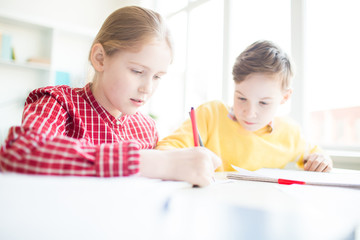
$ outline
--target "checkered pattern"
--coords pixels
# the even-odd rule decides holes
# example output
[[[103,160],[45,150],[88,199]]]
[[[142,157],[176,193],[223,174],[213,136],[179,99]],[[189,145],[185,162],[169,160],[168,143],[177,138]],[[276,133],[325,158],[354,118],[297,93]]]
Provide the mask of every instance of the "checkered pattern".
[[[5,171],[34,174],[58,175],[93,176],[105,177],[126,176],[138,173],[139,159],[139,149],[149,149],[154,148],[158,140],[158,135],[154,121],[150,117],[137,113],[133,115],[125,115],[118,119],[109,114],[102,106],[97,103],[90,90],[91,82],[83,88],[71,88],[67,86],[61,86],[40,88],[31,92],[25,104],[22,121],[22,125],[10,128],[8,137],[0,152],[0,170]]]

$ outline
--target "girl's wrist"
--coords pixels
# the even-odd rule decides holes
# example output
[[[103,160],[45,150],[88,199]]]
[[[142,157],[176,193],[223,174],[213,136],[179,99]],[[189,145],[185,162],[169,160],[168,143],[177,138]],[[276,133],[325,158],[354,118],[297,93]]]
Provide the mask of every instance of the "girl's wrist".
[[[166,180],[172,180],[173,172],[172,161],[167,155],[167,151],[153,150],[141,150],[139,151],[140,155],[139,172],[141,176],[152,178],[158,178]]]

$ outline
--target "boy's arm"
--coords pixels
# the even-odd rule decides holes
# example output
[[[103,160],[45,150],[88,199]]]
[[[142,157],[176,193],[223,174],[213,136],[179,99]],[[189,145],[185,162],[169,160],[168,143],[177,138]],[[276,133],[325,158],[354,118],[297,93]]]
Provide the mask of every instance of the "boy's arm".
[[[161,150],[173,149],[178,148],[187,148],[192,147],[194,146],[194,142],[192,128],[190,119],[187,119],[177,130],[170,135],[164,138],[157,143],[156,149]]]
[[[163,150],[169,149],[184,148],[194,147],[194,140],[193,135],[192,124],[190,118],[186,119],[180,127],[171,134],[163,139],[157,143],[156,149]],[[212,109],[208,105],[210,104],[205,104],[198,106],[195,111],[198,130],[201,137],[203,143],[205,147],[208,139],[209,132],[211,131],[211,127],[209,127],[209,120],[214,118],[212,112],[211,114]],[[217,106],[211,106],[217,110],[218,110]]]
[[[333,164],[332,160],[320,147],[316,145],[312,145],[308,143],[303,139],[301,139],[303,146],[305,146],[303,152],[300,156],[297,162],[298,166],[306,171],[326,172],[330,172],[333,168]]]
[[[124,176],[130,175],[138,172],[139,166],[139,146],[137,142],[133,141],[125,141],[114,144],[107,144],[95,145],[87,140],[79,138],[75,138],[66,136],[67,121],[68,113],[62,105],[56,101],[53,97],[45,96],[35,103],[26,105],[23,117],[23,122],[21,127],[11,127],[8,137],[0,152],[0,171],[7,171],[33,174],[58,175],[97,176],[101,177]]]
[[[327,155],[323,153],[319,153],[314,152],[316,153],[312,153],[304,157],[304,170],[307,171],[325,172],[329,172],[331,171],[333,167],[333,163],[331,158]]]

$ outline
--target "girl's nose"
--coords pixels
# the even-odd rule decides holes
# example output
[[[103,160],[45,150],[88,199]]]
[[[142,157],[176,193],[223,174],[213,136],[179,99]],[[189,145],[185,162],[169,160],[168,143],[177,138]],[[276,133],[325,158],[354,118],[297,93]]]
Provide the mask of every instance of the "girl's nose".
[[[138,90],[142,93],[146,93],[147,94],[152,92],[153,82],[151,78],[146,78],[142,83]]]

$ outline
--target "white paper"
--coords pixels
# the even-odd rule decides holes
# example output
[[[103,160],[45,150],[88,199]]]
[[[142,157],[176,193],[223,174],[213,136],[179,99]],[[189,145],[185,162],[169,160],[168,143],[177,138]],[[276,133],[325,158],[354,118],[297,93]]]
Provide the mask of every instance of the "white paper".
[[[237,172],[242,174],[244,175],[256,177],[264,176],[264,175],[257,173],[259,172],[254,171],[250,171],[233,165],[231,165]]]
[[[248,180],[261,181],[262,177],[264,180],[269,179],[283,179],[300,181],[304,181],[308,185],[334,186],[337,187],[348,187],[360,189],[360,171],[346,171],[348,170],[341,171],[341,169],[337,169],[332,172],[328,173],[318,172],[313,172],[300,170],[296,170],[274,169],[266,168],[260,169],[256,171],[250,171],[240,168],[236,166],[232,165],[232,166],[243,179],[248,177]]]

